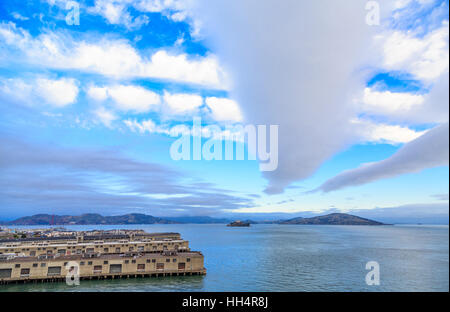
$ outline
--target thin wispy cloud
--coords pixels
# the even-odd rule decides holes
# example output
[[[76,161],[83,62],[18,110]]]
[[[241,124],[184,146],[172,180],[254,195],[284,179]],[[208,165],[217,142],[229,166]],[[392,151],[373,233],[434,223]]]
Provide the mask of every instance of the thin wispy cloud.
[[[0,167],[2,174],[0,179],[2,206],[12,214],[16,209],[28,211],[34,210],[63,213],[74,213],[100,210],[110,213],[142,211],[164,215],[182,214],[192,210],[200,211],[204,214],[212,214],[251,205],[251,199],[234,195],[231,191],[219,188],[211,184],[203,183],[200,189],[197,180],[182,173],[159,164],[137,161],[124,156],[116,149],[78,149],[44,145],[38,145],[3,137],[3,146],[0,150]]]
[[[436,127],[420,137],[403,146],[399,151],[389,158],[378,162],[365,164],[361,167],[343,172],[323,183],[317,190],[325,192],[335,191],[346,187],[360,185],[382,179],[392,178],[402,174],[413,173],[429,168],[441,166],[448,166],[449,162],[449,123]]]

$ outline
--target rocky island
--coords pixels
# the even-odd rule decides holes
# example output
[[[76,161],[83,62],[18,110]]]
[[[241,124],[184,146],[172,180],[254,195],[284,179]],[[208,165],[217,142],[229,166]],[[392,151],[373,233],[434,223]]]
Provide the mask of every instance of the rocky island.
[[[311,225],[383,225],[383,223],[377,221],[371,220],[348,214],[342,213],[333,213],[327,215],[308,218],[304,218],[300,217],[287,220],[279,222],[282,224],[288,224]]]

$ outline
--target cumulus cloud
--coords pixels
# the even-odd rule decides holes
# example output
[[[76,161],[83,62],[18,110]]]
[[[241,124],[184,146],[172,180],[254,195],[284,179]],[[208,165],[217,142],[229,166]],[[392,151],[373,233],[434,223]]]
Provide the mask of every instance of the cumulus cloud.
[[[420,94],[404,92],[378,91],[371,88],[365,88],[359,109],[363,112],[389,120],[392,123],[409,123],[415,124],[438,123],[444,123],[448,121],[449,111],[449,90],[448,86],[449,82],[449,76],[447,71],[439,77],[436,80],[430,87],[431,91],[424,94]]]
[[[112,100],[115,108],[120,111],[139,113],[142,113],[157,109],[161,102],[159,94],[139,86],[131,85],[113,85],[105,87],[92,86],[87,90],[87,94],[96,101],[104,101],[108,99]]]
[[[158,51],[151,56],[151,61],[143,65],[142,76],[155,77],[166,79],[170,79],[191,82],[201,84],[207,86],[212,86],[225,89],[229,88],[229,84],[226,73],[219,67],[218,60],[213,56],[209,56],[196,60],[189,60],[187,54],[174,55],[170,55],[165,51]]]
[[[394,70],[401,70],[412,74],[418,79],[426,81],[431,81],[437,78],[447,71],[449,66],[449,46],[448,44],[449,30],[448,20],[443,22],[441,27],[429,33],[424,38],[418,38],[414,32],[406,33],[402,31],[396,31],[379,38],[383,43],[383,61],[385,69]]]
[[[360,119],[356,119],[352,121],[357,127],[357,133],[361,138],[363,142],[384,143],[396,145],[397,144],[407,143],[423,135],[427,131],[416,131],[409,128],[397,125],[392,125],[380,123],[375,123],[369,120]]]
[[[194,115],[199,114],[218,122],[237,122],[242,121],[242,115],[239,106],[235,101],[225,98],[208,97],[204,100],[203,97],[197,94],[183,93],[171,93],[165,90],[162,96],[141,86],[133,85],[119,85],[101,86],[91,85],[86,90],[86,94],[97,103],[107,103],[116,113],[125,112],[138,114],[153,111],[157,111],[162,122],[167,119],[174,120],[183,120],[190,118]],[[155,133],[168,134],[172,132],[167,125],[157,125],[152,121],[149,120],[153,126],[139,124],[136,120],[129,120],[125,121],[125,125],[132,130],[141,133]],[[113,113],[104,111],[103,107],[94,112],[96,116],[100,118],[100,121],[109,127],[116,117]],[[204,102],[209,109],[202,108]]]
[[[37,93],[40,97],[45,99],[48,103],[57,107],[61,107],[75,102],[76,98],[78,94],[78,87],[76,81],[72,79],[63,78],[58,80],[44,79],[37,79],[35,89]]]
[[[51,32],[45,32],[34,38],[30,33],[11,22],[7,23],[3,22],[0,25],[0,40],[3,44],[0,49],[3,55],[0,56],[0,62],[7,66],[18,65],[14,62],[26,63],[35,66],[56,69],[71,69],[97,73],[102,75],[120,78],[130,78],[137,77],[170,80],[193,84],[198,84],[208,88],[225,89],[230,87],[226,73],[219,64],[217,58],[213,55],[208,55],[203,57],[191,56],[184,54],[171,54],[163,50],[157,51],[151,55],[142,55],[125,40],[116,40],[104,38],[93,40],[75,39],[66,34]]]
[[[213,119],[220,122],[222,121],[239,122],[243,120],[243,117],[238,104],[234,101],[226,98],[208,97],[205,101],[207,106],[211,111],[211,115]]]
[[[196,112],[203,103],[203,99],[201,96],[194,94],[186,94],[182,93],[176,94],[172,94],[166,91],[164,93],[164,102],[167,106],[169,113],[174,115],[187,114]]]
[[[398,93],[387,91],[377,91],[370,88],[365,88],[363,101],[365,105],[364,109],[369,112],[373,112],[387,114],[391,114],[396,112],[400,112],[404,113],[417,107],[423,105],[424,101],[424,96],[419,94],[404,93],[396,92]]]
[[[108,88],[108,92],[109,96],[113,99],[118,109],[124,111],[132,111],[140,113],[147,112],[156,106],[160,105],[160,97],[157,93],[153,92],[141,87],[128,85],[124,86],[121,85]]]
[[[402,174],[409,173],[418,172],[428,168],[448,165],[449,161],[449,124],[447,123],[436,127],[414,140],[406,144],[401,148],[391,157],[381,161],[372,163],[368,163],[358,168],[345,171],[328,180],[314,191],[319,191],[328,192],[338,190],[346,187],[360,185],[372,182],[381,179],[391,178]]]
[[[0,95],[1,95],[20,104],[25,104],[30,106],[34,106],[40,102],[35,99],[41,99],[46,104],[58,108],[72,104],[75,102],[79,92],[78,81],[69,78],[53,79],[44,78],[28,79],[11,78],[9,79],[4,79],[0,81]]]

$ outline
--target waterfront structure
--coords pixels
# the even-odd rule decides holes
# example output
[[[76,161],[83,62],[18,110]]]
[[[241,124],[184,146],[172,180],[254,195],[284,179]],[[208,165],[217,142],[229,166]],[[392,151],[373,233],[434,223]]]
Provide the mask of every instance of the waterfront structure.
[[[205,274],[204,257],[200,252],[190,250],[188,241],[181,239],[180,233],[146,233],[142,231],[123,230],[119,233],[110,231],[84,232],[74,232],[69,235],[59,235],[54,232],[48,236],[0,240],[0,284],[15,282],[42,281],[55,281],[64,280],[69,271],[75,270],[81,279],[96,279],[147,276],[155,276]]]
[[[243,222],[239,220],[237,221],[235,221],[228,224],[227,226],[232,227],[249,227],[250,225],[250,223],[248,222]]]

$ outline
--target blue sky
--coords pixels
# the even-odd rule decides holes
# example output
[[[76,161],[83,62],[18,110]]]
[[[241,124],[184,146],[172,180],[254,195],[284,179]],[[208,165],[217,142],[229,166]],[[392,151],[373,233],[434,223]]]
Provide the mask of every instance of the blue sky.
[[[335,210],[347,212],[389,208],[403,210],[410,205],[424,213],[446,212],[448,221],[448,1],[428,0],[377,1],[380,15],[379,25],[366,25],[367,10],[361,1],[338,4],[332,1],[323,6],[286,0],[291,9],[285,14],[283,7],[251,0],[244,3],[220,1],[214,4],[198,0],[98,0],[74,2],[62,0],[6,1],[0,3],[0,135],[3,142],[0,155],[0,220],[38,213],[69,214],[96,212],[107,215],[137,212],[159,216],[180,215],[250,215],[322,213]],[[172,127],[190,127],[194,117],[201,117],[204,126],[279,125],[278,168],[272,172],[261,172],[257,160],[174,161],[168,151],[177,138]],[[67,24],[66,17],[79,7],[79,25]]]

